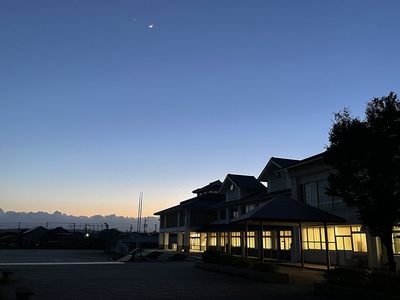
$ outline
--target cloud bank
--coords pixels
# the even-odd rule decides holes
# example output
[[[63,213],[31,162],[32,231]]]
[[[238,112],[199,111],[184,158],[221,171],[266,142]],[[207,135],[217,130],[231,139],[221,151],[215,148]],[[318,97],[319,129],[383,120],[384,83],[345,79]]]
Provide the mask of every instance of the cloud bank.
[[[40,211],[36,212],[20,212],[10,211],[4,212],[0,207],[0,229],[31,228],[37,226],[43,226],[52,229],[50,228],[62,227],[66,229],[79,228],[86,226],[86,224],[95,228],[105,228],[105,224],[109,224],[109,228],[115,228],[121,231],[137,231],[137,218],[118,216],[114,214],[102,216],[103,215],[85,216],[73,216],[57,211],[51,214],[49,213]],[[159,222],[157,217],[146,217],[141,219],[141,226],[140,231],[144,232],[144,225],[146,222],[146,231],[149,232],[158,231],[159,227]]]

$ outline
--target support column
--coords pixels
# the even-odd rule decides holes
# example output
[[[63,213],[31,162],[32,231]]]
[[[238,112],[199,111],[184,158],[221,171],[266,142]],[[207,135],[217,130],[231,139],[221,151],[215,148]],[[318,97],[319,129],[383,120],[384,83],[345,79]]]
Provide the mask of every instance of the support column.
[[[299,223],[299,231],[300,231],[299,235],[300,251],[301,262],[301,266],[304,270],[304,251],[303,244],[302,229],[302,225],[303,224]]]
[[[169,240],[169,233],[165,232],[164,234],[163,243],[163,248],[164,250],[168,250]]]
[[[328,236],[327,225],[325,221],[324,223],[325,239],[326,252],[326,256],[327,270],[330,270],[330,262],[329,247]]]
[[[184,237],[184,241],[183,248],[184,252],[189,252],[190,250],[190,231],[191,230],[187,229],[185,231]]]
[[[245,253],[244,253],[246,258],[248,258],[248,224],[246,221],[245,226],[245,230],[244,241],[244,245]]]
[[[264,222],[260,221],[260,228],[258,232],[258,258],[262,261],[264,261],[264,256],[263,239],[263,223]]]
[[[184,236],[183,232],[177,232],[177,250],[178,252],[182,252],[183,246],[183,236]]]
[[[216,234],[216,240],[217,238],[216,243],[216,249],[217,251],[221,251],[221,234],[222,233],[218,232]]]
[[[164,245],[164,234],[163,232],[159,232],[158,245],[158,249],[163,249]]]
[[[228,242],[227,246],[228,250],[227,248],[227,253],[229,254],[233,253],[231,251],[232,246],[232,242],[231,240],[232,236],[231,232],[228,232]]]
[[[208,233],[200,233],[200,251],[205,251],[207,247],[206,246],[208,243],[208,239],[207,237]]]
[[[276,232],[277,249],[277,260],[280,261],[281,261],[280,255],[281,253],[281,247],[280,232],[278,229]]]

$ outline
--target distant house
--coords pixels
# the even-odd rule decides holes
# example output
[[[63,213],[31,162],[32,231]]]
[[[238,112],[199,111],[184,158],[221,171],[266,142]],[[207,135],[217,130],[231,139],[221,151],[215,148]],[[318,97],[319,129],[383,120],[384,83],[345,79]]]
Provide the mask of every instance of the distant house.
[[[73,233],[72,233],[65,229],[61,227],[58,227],[53,229],[49,230],[49,233],[47,237],[46,248],[54,248],[63,249],[72,248],[73,242]]]
[[[43,248],[47,240],[47,237],[50,231],[42,226],[38,226],[21,233],[22,243],[22,247],[25,248]]]
[[[300,160],[271,157],[256,180],[255,176],[228,174],[222,183],[218,180],[202,188],[192,191],[198,196],[181,202],[177,205],[155,213],[160,216],[160,229],[159,248],[189,251],[203,251],[207,249],[214,249],[235,255],[291,261],[332,265],[382,268],[386,262],[385,254],[379,239],[370,236],[361,224],[354,209],[350,209],[340,198],[328,196],[325,191],[327,184],[327,176],[333,169],[324,163],[322,153]],[[400,228],[394,228],[393,241],[396,263],[400,263]],[[177,244],[170,244],[169,235],[177,235]]]

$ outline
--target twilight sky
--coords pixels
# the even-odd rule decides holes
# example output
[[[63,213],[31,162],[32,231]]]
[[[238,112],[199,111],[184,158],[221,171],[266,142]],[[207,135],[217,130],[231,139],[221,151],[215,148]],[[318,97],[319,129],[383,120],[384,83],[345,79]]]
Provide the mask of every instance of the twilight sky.
[[[329,0],[301,1],[267,0],[171,1],[29,0],[23,1],[0,1],[0,208],[6,211],[59,211],[71,215],[115,215],[136,217],[139,193],[143,192],[143,216],[151,216],[155,212],[176,204],[192,196],[191,191],[218,179],[223,180],[227,173],[248,174],[257,177],[271,156],[301,159],[324,151],[334,112],[347,106],[357,115],[363,115],[365,104],[372,98],[386,95],[392,90],[399,94],[400,46],[400,1],[394,0]]]

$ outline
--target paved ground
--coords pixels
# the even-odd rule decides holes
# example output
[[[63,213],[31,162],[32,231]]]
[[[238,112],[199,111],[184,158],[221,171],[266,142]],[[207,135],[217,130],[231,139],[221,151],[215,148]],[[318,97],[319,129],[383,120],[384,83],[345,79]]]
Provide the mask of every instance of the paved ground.
[[[15,299],[15,287],[20,286],[31,286],[36,293],[31,299],[138,299],[207,299],[244,299],[248,298],[257,299],[331,299],[313,293],[313,282],[321,279],[321,271],[302,270],[291,267],[281,267],[281,271],[290,273],[290,284],[270,284],[203,270],[195,268],[193,261],[174,262],[143,262],[113,263],[101,252],[95,251],[41,250],[33,252],[29,250],[0,250],[0,270],[8,269],[14,271],[13,280],[9,283],[0,286],[3,290],[3,299]],[[39,265],[28,265],[35,262],[43,263]]]

